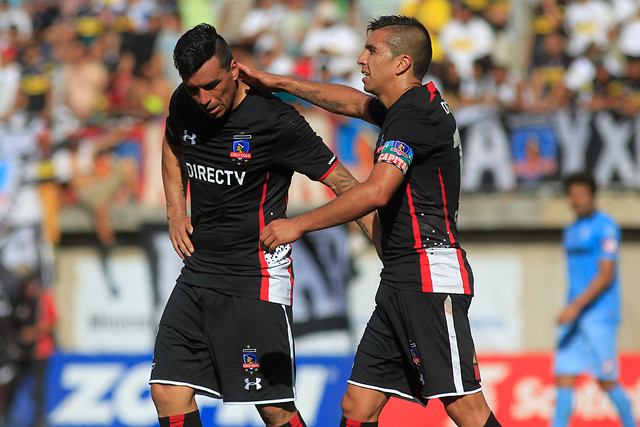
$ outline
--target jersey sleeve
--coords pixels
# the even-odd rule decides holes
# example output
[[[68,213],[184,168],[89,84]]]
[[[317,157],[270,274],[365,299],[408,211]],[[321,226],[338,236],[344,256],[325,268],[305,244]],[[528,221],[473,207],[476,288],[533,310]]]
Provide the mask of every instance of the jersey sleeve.
[[[618,256],[619,246],[620,246],[621,234],[619,229],[615,223],[609,221],[604,223],[600,230],[598,245],[598,258],[602,260],[616,260]]]
[[[372,97],[368,99],[366,106],[367,112],[372,119],[379,127],[383,124],[386,114],[386,107],[382,104],[378,98]]]
[[[337,158],[331,150],[326,146],[321,138],[316,134],[308,123],[293,107],[282,112],[277,120],[276,127],[278,131],[276,150],[275,154],[277,163],[282,165],[289,169],[303,174],[316,181],[324,179],[337,164]]]
[[[178,88],[173,94],[170,101],[169,108],[169,113],[166,120],[165,125],[165,137],[171,145],[180,145],[180,139],[179,130],[175,118],[176,118],[177,110],[176,104],[178,103],[178,93],[180,88]]]
[[[413,162],[426,158],[444,145],[450,144],[453,148],[456,123],[449,111],[442,107],[440,103],[435,103],[427,109],[408,107],[393,111],[393,117],[388,117],[389,124],[385,126],[383,140],[377,150],[377,157],[376,162],[386,162],[394,164],[405,173]]]

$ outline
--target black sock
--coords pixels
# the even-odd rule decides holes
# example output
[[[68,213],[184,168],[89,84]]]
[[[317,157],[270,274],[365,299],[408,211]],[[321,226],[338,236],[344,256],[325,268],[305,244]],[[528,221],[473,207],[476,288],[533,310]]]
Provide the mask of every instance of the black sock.
[[[165,417],[160,417],[159,422],[161,427],[202,427],[199,411],[197,410],[186,414],[176,415]]]
[[[501,427],[501,425],[497,420],[494,415],[492,411],[490,414],[490,415],[484,425],[484,427]]]
[[[378,427],[378,422],[365,422],[357,421],[345,418],[343,415],[340,422],[340,427]]]
[[[299,413],[298,413],[286,423],[279,427],[307,427],[304,421]]]

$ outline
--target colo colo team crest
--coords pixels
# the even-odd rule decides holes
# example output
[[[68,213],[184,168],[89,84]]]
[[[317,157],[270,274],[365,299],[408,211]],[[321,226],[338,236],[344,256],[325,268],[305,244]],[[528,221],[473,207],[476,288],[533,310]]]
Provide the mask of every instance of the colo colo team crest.
[[[243,349],[243,367],[247,372],[252,374],[256,372],[260,368],[260,364],[258,361],[257,350],[252,348],[247,347],[246,349]]]
[[[234,135],[233,137],[234,139],[232,149],[230,153],[230,157],[233,161],[241,163],[247,162],[250,158],[251,160],[250,143],[251,135]]]

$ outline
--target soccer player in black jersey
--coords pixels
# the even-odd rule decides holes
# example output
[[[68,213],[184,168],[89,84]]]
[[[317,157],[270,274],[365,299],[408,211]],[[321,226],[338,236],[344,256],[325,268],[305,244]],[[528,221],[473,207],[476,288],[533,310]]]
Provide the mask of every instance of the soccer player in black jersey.
[[[374,311],[356,353],[353,370],[342,403],[343,415],[341,426],[377,426],[379,414],[391,395],[425,402],[439,397],[451,418],[460,426],[499,426],[482,393],[479,372],[467,313],[473,293],[473,275],[464,251],[459,244],[456,223],[460,192],[461,148],[456,122],[449,107],[433,84],[421,85],[431,61],[431,44],[428,32],[416,19],[399,16],[384,16],[372,21],[368,27],[368,38],[363,52],[358,59],[363,75],[364,90],[377,96],[371,97],[350,87],[299,80],[257,71],[240,65],[241,78],[253,86],[274,91],[285,91],[333,112],[363,119],[381,127],[374,157],[375,164],[367,180],[326,205],[294,218],[274,221],[262,230],[261,243],[268,252],[298,239],[303,233],[347,222],[377,210],[382,226],[381,244],[383,268]]]
[[[293,172],[298,171],[329,186],[338,196],[357,183],[295,109],[271,94],[251,88],[238,79],[239,69],[226,42],[211,25],[201,24],[186,32],[178,41],[174,51],[174,61],[183,81],[171,97],[162,152],[162,173],[170,237],[174,248],[184,261],[184,266],[165,308],[157,333],[151,377],[151,394],[162,426],[181,427],[202,426],[195,398],[196,393],[223,399],[224,403],[255,405],[267,427],[305,425],[295,406],[295,357],[291,331],[293,278],[289,244],[283,245],[267,253],[260,248],[259,233],[272,220],[286,217],[287,194]],[[375,217],[369,216],[358,221],[370,237]],[[191,216],[186,215],[186,182],[190,190]]]

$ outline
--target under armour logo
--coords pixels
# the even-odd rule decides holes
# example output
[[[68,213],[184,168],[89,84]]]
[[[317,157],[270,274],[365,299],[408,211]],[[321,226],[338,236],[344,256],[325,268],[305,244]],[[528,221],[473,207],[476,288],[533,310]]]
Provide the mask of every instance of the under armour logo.
[[[260,386],[261,378],[256,378],[255,382],[250,381],[248,377],[244,379],[245,383],[245,387],[244,385],[245,390],[250,390],[251,385],[256,387],[256,390],[260,390],[262,388],[261,384]]]
[[[183,141],[186,142],[188,141],[186,140],[190,140],[191,144],[193,145],[197,142],[195,141],[196,137],[196,134],[194,134],[188,135],[186,128],[184,131]]]

